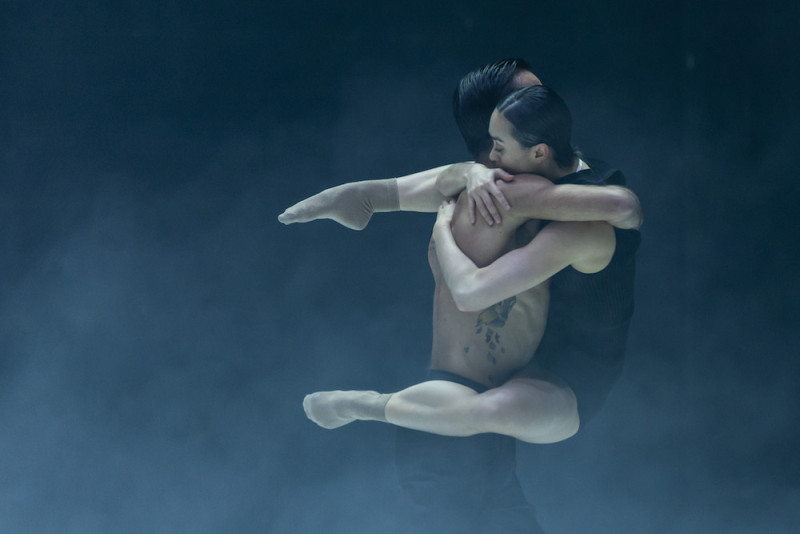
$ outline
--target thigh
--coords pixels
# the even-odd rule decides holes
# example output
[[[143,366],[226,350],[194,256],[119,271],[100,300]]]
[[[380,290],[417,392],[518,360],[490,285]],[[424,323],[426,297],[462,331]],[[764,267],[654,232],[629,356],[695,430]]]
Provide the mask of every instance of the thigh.
[[[508,435],[530,443],[550,443],[568,438],[576,432],[579,421],[575,396],[569,385],[555,375],[534,367],[529,366],[502,385],[479,395],[476,401],[492,412],[495,426],[490,431]]]

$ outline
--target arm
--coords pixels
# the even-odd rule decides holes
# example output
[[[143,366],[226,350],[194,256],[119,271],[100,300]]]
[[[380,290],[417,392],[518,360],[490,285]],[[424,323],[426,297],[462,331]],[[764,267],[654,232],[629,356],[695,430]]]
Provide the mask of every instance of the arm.
[[[455,164],[438,178],[438,186],[446,196],[454,196],[466,187],[469,197],[469,220],[474,223],[476,209],[490,226],[503,221],[497,204],[509,211],[513,205],[517,215],[530,218],[559,221],[603,221],[622,229],[639,229],[643,220],[641,205],[636,195],[627,188],[616,186],[581,185],[567,184],[557,185],[542,177],[527,175],[513,176],[501,169],[490,169],[478,163]],[[524,182],[528,185],[518,188],[518,182]]]
[[[454,197],[464,190],[469,182],[469,177],[471,173],[484,171],[488,170],[484,165],[472,162],[464,162],[451,165],[444,169],[436,178],[436,188],[446,197]]]
[[[437,257],[443,276],[457,306],[462,311],[478,311],[540,284],[564,268],[571,265],[582,272],[591,273],[602,269],[610,262],[615,246],[615,236],[611,226],[602,222],[566,222],[549,224],[526,246],[508,252],[486,267],[478,268],[459,248],[455,242],[450,226],[454,204],[449,202],[442,205],[434,229],[434,238]]]
[[[566,184],[556,185],[545,178],[527,175],[520,175],[512,182],[500,182],[496,184],[506,197],[518,216],[547,220],[562,221],[604,221],[616,227],[624,229],[638,229],[643,221],[641,206],[637,196],[627,188],[610,185],[606,186]]]
[[[373,213],[399,211],[435,212],[445,196],[436,188],[436,178],[450,166],[443,166],[398,178],[352,182],[327,189],[288,208],[278,218],[283,224],[302,223],[320,219],[331,219],[351,229],[360,230],[366,227]]]
[[[502,222],[502,218],[496,206],[495,201],[500,203],[507,211],[511,207],[496,183],[499,180],[512,180],[513,176],[501,169],[491,169],[482,164],[473,162],[466,162],[452,165],[437,177],[437,187],[446,197],[455,197],[466,188],[468,195],[468,211],[471,223],[475,224],[475,212],[478,211],[490,226]]]
[[[408,211],[432,213],[437,211],[439,205],[448,195],[443,194],[437,186],[439,176],[450,171],[451,167],[456,167],[462,164],[452,164],[443,166],[398,178],[397,181],[400,211]]]

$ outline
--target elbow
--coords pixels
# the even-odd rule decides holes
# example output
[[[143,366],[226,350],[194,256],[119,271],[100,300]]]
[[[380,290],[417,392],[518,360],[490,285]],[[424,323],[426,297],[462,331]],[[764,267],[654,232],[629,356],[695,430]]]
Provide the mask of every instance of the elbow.
[[[508,297],[503,295],[501,290],[491,281],[491,277],[483,270],[479,269],[470,273],[463,273],[457,277],[455,281],[450,288],[454,303],[459,310],[463,312],[481,312]]]
[[[614,197],[613,211],[616,215],[612,224],[623,229],[637,229],[641,226],[643,219],[641,204],[637,196],[631,191],[623,188],[618,195]]]
[[[457,287],[451,289],[451,294],[454,302],[458,310],[462,312],[472,312],[481,311],[487,307],[480,300],[473,290],[472,292],[465,284],[462,284]]]

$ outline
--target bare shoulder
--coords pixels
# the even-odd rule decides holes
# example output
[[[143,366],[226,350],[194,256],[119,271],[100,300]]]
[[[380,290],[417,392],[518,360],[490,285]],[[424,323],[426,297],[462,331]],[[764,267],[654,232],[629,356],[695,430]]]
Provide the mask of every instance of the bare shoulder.
[[[588,274],[599,272],[609,264],[614,253],[616,245],[616,238],[613,227],[608,223],[601,221],[588,221],[582,222],[567,221],[563,222],[550,222],[539,234],[550,234],[550,237],[558,241],[565,253],[569,255],[569,262],[572,267],[581,272]]]

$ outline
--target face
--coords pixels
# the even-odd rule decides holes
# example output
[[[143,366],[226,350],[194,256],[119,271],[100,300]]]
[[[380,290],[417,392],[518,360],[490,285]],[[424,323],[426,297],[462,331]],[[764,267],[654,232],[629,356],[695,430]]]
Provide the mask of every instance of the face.
[[[535,147],[523,147],[512,135],[513,126],[502,114],[495,110],[492,115],[490,120],[489,133],[493,141],[493,146],[489,157],[493,165],[501,168],[511,173],[526,173],[535,172],[538,164],[535,155]]]
[[[536,85],[542,85],[541,81],[535,74],[528,70],[518,70],[515,73],[511,83],[512,89],[517,90],[526,87]],[[475,155],[475,161],[491,168],[499,166],[491,160],[491,150],[482,151]]]

